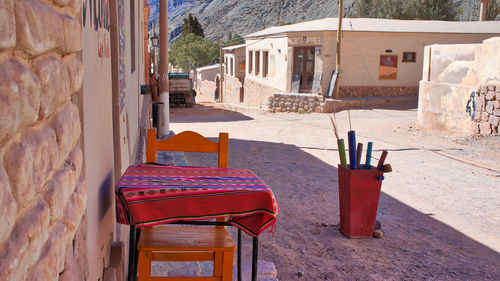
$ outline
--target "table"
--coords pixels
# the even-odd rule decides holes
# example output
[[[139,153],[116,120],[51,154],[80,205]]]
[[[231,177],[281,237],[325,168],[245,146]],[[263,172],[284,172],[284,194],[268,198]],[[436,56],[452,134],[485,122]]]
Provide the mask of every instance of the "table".
[[[136,244],[139,232],[136,227],[143,227],[167,223],[187,223],[195,221],[201,224],[221,224],[216,222],[200,221],[214,218],[227,217],[227,223],[221,223],[232,225],[238,228],[238,276],[241,281],[241,230],[253,237],[252,272],[252,280],[256,280],[257,271],[258,235],[267,228],[274,225],[279,210],[272,191],[267,185],[252,172],[244,169],[174,166],[168,166],[157,164],[136,164],[129,167],[118,181],[115,188],[116,215],[118,223],[130,225],[129,272],[129,280],[135,280],[136,272]]]

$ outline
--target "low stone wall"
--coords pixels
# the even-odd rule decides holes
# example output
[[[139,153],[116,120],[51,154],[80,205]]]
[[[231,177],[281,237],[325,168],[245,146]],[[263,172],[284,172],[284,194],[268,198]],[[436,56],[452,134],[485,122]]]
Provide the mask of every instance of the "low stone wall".
[[[253,81],[246,77],[244,85],[244,100],[243,105],[250,107],[262,108],[267,107],[266,101],[272,96],[279,91],[278,89],[264,85],[260,83]]]
[[[499,134],[500,110],[500,84],[498,85],[487,85],[481,86],[477,93],[476,102],[476,111],[474,121],[473,132],[476,134],[481,134],[485,135],[494,134]]]
[[[308,94],[302,94],[280,93],[276,93],[268,98],[268,103],[267,105],[270,112],[287,112],[310,113],[315,112],[319,113],[324,112],[325,101],[323,95]]]
[[[419,92],[419,88],[416,86],[342,86],[339,88],[340,94],[340,98],[366,97],[379,96],[417,96]]]

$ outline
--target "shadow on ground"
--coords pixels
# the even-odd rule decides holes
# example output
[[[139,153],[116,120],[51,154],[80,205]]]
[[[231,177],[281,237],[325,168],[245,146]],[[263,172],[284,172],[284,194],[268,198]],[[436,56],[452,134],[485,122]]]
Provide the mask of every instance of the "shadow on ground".
[[[229,167],[251,169],[273,189],[280,209],[274,234],[263,233],[260,237],[260,259],[271,261],[277,266],[279,280],[492,280],[500,280],[500,270],[498,266],[500,254],[441,222],[433,218],[431,214],[424,214],[384,193],[381,195],[377,219],[381,222],[385,231],[385,237],[381,239],[348,239],[341,234],[337,228],[339,220],[337,169],[295,146],[288,144],[230,139],[229,152]],[[216,166],[216,158],[209,155],[198,153],[186,153],[187,162],[193,166]],[[244,260],[250,260],[250,239],[245,237],[243,251]],[[299,278],[297,274],[299,270],[304,270],[305,275]]]
[[[239,121],[252,120],[254,119],[241,113],[218,107],[213,106],[208,103],[202,104],[197,104],[192,108],[179,107],[175,108],[170,108],[170,114],[171,118],[175,118],[175,123],[184,123],[207,122],[228,122]]]

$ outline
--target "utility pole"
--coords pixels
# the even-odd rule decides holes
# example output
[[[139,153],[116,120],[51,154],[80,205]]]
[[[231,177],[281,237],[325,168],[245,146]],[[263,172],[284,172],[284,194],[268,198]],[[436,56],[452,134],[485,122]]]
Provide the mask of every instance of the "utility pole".
[[[168,5],[167,0],[160,0],[159,10],[160,32],[160,39],[159,68],[160,96],[160,101],[163,102],[163,115],[160,121],[160,135],[168,135],[170,131],[169,128],[169,104],[168,63]]]
[[[488,0],[481,0],[480,7],[479,21],[486,21],[486,14],[487,10]]]
[[[156,48],[155,43],[156,42],[152,41],[152,49],[153,53],[152,55],[153,71],[153,75],[155,79],[157,78],[156,61]],[[153,37],[151,38],[157,38],[154,40],[158,40],[158,38],[156,36],[156,24],[157,23],[153,22]]]
[[[335,81],[335,98],[338,99],[340,98],[339,85],[339,81],[341,76],[340,69],[340,65],[341,45],[341,32],[342,28],[343,8],[343,0],[339,0],[339,7],[338,22],[337,37],[336,58],[336,65],[337,77]]]
[[[223,89],[224,75],[224,71],[223,64],[224,58],[222,48],[222,39],[219,39],[220,63],[220,81],[219,96],[219,100],[221,104],[223,101]]]

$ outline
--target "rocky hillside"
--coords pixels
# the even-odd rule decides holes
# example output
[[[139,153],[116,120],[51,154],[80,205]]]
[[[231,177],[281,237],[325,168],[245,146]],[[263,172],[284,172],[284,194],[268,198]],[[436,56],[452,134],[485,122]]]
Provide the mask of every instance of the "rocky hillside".
[[[338,17],[338,0],[184,0],[182,4],[177,4],[169,8],[169,29],[172,42],[180,33],[180,28],[182,24],[182,20],[190,13],[197,17],[199,21],[202,25],[207,38],[214,40],[221,37],[226,37],[228,33],[246,35],[268,27],[278,25],[281,23],[294,23],[313,20],[328,17]],[[477,20],[479,11],[479,0],[455,0],[456,6],[461,10],[459,20]],[[344,15],[348,15],[354,8],[354,4],[355,0],[344,0]],[[157,17],[157,12],[153,10],[152,18]],[[150,0],[150,2],[156,2],[159,0]]]

